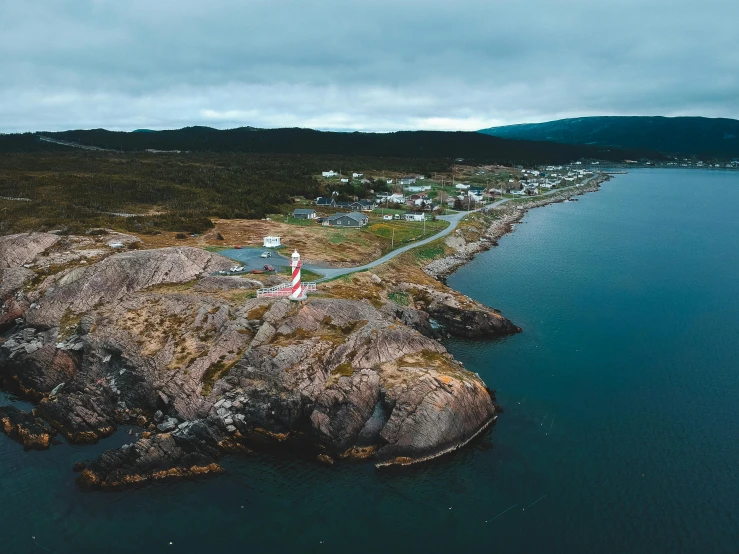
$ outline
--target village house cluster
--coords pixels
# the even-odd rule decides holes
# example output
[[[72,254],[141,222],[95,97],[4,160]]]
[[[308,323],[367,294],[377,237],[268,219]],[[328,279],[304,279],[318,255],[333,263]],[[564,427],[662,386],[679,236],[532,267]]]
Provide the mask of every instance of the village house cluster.
[[[403,214],[390,214],[384,215],[383,220],[425,221],[427,213],[434,212],[440,210],[441,206],[430,199],[428,193],[431,189],[431,185],[417,185],[417,181],[424,181],[426,176],[418,175],[409,175],[397,179],[398,188],[403,192],[377,192],[372,199],[357,199],[346,201],[340,201],[336,199],[336,192],[331,196],[323,196],[315,199],[315,205],[318,209],[325,208],[351,210],[346,212],[338,212],[321,218],[315,209],[300,208],[293,211],[293,217],[299,219],[312,219],[325,226],[338,227],[362,227],[368,224],[370,218],[362,212],[370,212],[378,208],[397,209],[402,206],[410,210]],[[321,172],[322,177],[329,179],[339,178],[339,183],[347,183],[358,179],[360,183],[365,184],[372,182],[365,178],[363,173],[353,172],[351,179],[342,176],[340,172],[330,170]],[[389,185],[394,185],[394,179],[382,178]]]
[[[562,166],[548,166],[543,170],[521,169],[522,177],[519,181],[520,188],[513,186],[509,187],[509,193],[515,196],[521,196],[525,195],[532,196],[540,194],[541,189],[550,190],[559,186],[569,186],[580,180],[593,175],[592,171],[584,169],[567,169]],[[516,180],[511,179],[509,184],[514,185]]]
[[[292,214],[292,218],[311,220],[328,227],[360,228],[369,224],[368,212],[381,211],[383,220],[424,221],[436,213],[442,212],[446,209],[473,210],[506,194],[517,196],[533,196],[557,187],[577,184],[594,173],[577,162],[568,166],[547,166],[536,169],[512,168],[503,182],[498,178],[493,183],[487,182],[485,186],[473,183],[485,180],[486,171],[510,170],[502,167],[479,167],[471,179],[472,183],[460,182],[442,183],[441,188],[437,180],[429,180],[423,175],[404,175],[396,179],[379,177],[387,186],[373,191],[377,178],[370,178],[359,172],[344,173],[331,170],[321,172],[321,176],[337,186],[329,188],[329,193],[314,200],[314,208],[296,208]],[[340,185],[349,183],[361,186],[372,195],[367,198],[355,197],[346,201],[348,193]]]

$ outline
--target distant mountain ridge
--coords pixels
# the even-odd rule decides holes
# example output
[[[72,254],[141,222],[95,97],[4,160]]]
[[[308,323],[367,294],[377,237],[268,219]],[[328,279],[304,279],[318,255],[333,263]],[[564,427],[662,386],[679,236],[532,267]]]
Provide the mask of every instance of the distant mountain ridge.
[[[496,127],[480,130],[481,133],[502,138],[539,141],[548,141],[565,144],[573,144],[656,151],[672,155],[707,157],[726,159],[739,157],[739,121],[734,119],[693,117],[625,116],[601,116],[565,119],[542,123],[524,124]]]
[[[610,147],[588,146],[504,139],[474,132],[418,131],[403,131],[390,133],[331,132],[300,128],[262,129],[251,127],[222,130],[199,126],[176,130],[117,132],[101,129],[19,134],[0,136],[0,152],[26,152],[56,150],[68,150],[76,145],[86,148],[132,152],[142,152],[147,150],[172,151],[315,155],[451,159],[462,158],[471,163],[536,164],[565,163],[582,159],[597,159],[618,162],[628,158],[649,157],[661,157],[653,152],[617,149]]]

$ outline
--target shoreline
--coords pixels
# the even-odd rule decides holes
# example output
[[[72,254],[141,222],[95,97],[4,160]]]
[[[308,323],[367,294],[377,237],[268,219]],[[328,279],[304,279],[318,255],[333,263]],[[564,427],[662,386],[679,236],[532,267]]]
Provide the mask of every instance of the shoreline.
[[[461,237],[456,232],[444,241],[447,246],[450,237],[459,237],[464,243],[453,247],[455,252],[447,256],[435,260],[423,267],[425,273],[445,284],[447,278],[462,266],[470,262],[479,254],[492,248],[502,236],[513,231],[515,224],[521,221],[526,213],[531,209],[565,201],[575,196],[598,191],[601,184],[611,179],[610,175],[603,173],[595,177],[585,187],[571,187],[554,194],[522,204],[507,203],[485,213],[496,212],[502,215],[490,224],[482,236],[475,241],[468,242]]]

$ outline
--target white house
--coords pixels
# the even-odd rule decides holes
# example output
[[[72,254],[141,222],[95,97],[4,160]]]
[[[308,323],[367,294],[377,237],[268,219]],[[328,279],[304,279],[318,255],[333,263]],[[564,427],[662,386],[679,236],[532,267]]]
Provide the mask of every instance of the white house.
[[[332,170],[329,171],[326,171],[322,172],[322,176],[326,178],[330,178],[335,176],[339,174],[337,173]]]
[[[352,172],[352,177],[355,178],[359,178],[363,177],[363,173],[358,173],[354,172],[353,174]]]
[[[377,196],[378,204],[387,203],[405,203],[405,195],[398,193],[386,194],[388,193],[379,193]]]
[[[347,178],[344,178],[340,179],[340,182],[343,183],[348,183],[349,181],[349,179]]]
[[[471,187],[469,186],[471,185],[462,183],[460,184],[455,185],[455,188],[458,190],[467,190]]]
[[[415,185],[411,186],[407,186],[403,187],[404,191],[414,193],[423,192],[431,189],[431,185]]]
[[[404,185],[411,185],[415,184],[416,180],[416,176],[407,176],[399,179],[399,184]]]
[[[425,218],[425,213],[421,212],[416,213],[414,212],[408,212],[410,213],[405,213],[403,217],[407,221],[425,221],[426,217]]]
[[[392,221],[393,219],[393,215],[391,214],[387,214],[383,215],[383,220],[388,221]]]
[[[281,246],[280,237],[278,236],[267,236],[263,239],[264,241],[263,246],[269,248],[273,248]]]

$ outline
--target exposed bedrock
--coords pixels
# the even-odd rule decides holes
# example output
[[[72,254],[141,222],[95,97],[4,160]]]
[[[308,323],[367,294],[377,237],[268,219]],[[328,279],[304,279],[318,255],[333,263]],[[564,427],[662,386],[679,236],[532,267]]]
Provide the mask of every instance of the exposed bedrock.
[[[4,236],[0,237],[0,269],[4,268],[17,267],[31,263],[42,253],[56,244],[62,239],[59,236],[48,233],[42,233],[32,232],[20,234]]]
[[[110,435],[124,422],[142,428],[132,444],[107,452],[86,467],[78,482],[84,487],[114,489],[163,479],[220,473],[219,456],[258,443],[307,446],[324,461],[341,458],[400,463],[432,457],[463,444],[495,418],[494,400],[479,377],[461,367],[438,341],[417,331],[432,328],[432,318],[473,337],[483,327],[482,336],[496,336],[517,330],[505,318],[483,306],[421,287],[411,290],[415,305],[378,308],[366,301],[335,298],[312,298],[303,302],[249,298],[248,291],[260,282],[215,279],[209,274],[230,266],[230,260],[201,250],[183,247],[116,253],[96,263],[47,275],[37,288],[20,290],[31,275],[14,276],[12,297],[27,304],[21,322],[8,331],[0,345],[0,379],[4,385],[38,402],[35,413],[71,442],[89,444]]]
[[[26,413],[12,406],[2,406],[0,409],[0,430],[14,440],[23,445],[26,450],[44,450],[49,448],[54,435],[54,432],[45,425],[44,421],[31,414]]]
[[[444,292],[427,285],[403,283],[399,288],[411,294],[420,313],[425,313],[450,334],[457,336],[469,338],[491,338],[507,336],[522,331],[515,325],[497,311],[458,293]],[[425,325],[425,321],[421,320],[419,325]]]

